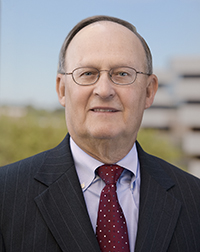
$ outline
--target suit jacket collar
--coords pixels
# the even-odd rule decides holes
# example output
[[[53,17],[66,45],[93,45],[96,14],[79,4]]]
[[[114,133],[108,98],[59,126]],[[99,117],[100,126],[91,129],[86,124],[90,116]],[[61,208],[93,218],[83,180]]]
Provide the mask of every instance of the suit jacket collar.
[[[62,250],[65,251],[100,252],[99,246],[92,228],[77,174],[75,168],[69,145],[69,135],[54,149],[47,152],[40,169],[34,178],[43,184],[48,188],[34,199],[46,223]],[[180,211],[181,205],[169,192],[175,184],[159,164],[158,160],[154,157],[149,155],[143,151],[137,142],[137,147],[140,164],[141,174],[140,204],[137,239],[136,238],[135,252],[158,251],[166,252],[168,247],[176,225]]]

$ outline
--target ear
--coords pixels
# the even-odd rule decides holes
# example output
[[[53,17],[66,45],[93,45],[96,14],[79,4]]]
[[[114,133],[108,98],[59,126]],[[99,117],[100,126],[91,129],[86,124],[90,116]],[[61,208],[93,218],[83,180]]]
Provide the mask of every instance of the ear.
[[[154,98],[158,88],[158,79],[156,75],[153,74],[149,76],[148,79],[146,91],[146,102],[145,109],[149,108],[152,104],[154,100]]]
[[[56,79],[56,89],[59,101],[62,106],[65,107],[65,76],[63,74],[59,74],[58,72]]]

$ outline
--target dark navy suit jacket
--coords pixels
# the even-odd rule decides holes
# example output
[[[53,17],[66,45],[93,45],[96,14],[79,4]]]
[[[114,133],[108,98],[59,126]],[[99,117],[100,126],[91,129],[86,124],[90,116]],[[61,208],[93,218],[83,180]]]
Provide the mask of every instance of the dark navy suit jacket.
[[[100,250],[87,211],[84,199],[75,168],[69,145],[69,134],[65,139],[55,148],[18,162],[0,168],[0,251],[15,252],[100,252]],[[138,231],[135,248],[135,252],[200,252],[200,180],[188,174],[166,162],[144,152],[137,142],[137,147],[141,170],[140,208],[139,213]]]

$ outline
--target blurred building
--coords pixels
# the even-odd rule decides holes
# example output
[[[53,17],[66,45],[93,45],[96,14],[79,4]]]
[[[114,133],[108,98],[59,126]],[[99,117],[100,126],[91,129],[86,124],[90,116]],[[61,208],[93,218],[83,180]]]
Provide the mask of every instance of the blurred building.
[[[159,79],[159,88],[154,103],[151,108],[147,109],[144,114],[144,118],[142,124],[142,128],[153,128],[160,129],[168,133],[169,136],[179,143],[187,158],[187,168],[189,172],[199,177],[200,177],[200,56],[196,57],[178,57],[171,60],[168,68],[155,71],[155,72]]]

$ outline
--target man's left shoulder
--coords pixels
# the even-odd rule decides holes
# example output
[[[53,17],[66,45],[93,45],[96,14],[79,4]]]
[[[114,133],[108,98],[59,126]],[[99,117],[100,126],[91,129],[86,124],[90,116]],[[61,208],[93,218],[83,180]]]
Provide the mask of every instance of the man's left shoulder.
[[[189,197],[189,195],[194,199],[199,206],[200,208],[200,180],[199,178],[180,168],[166,161],[156,157],[155,158],[159,164],[165,172],[172,180],[174,182],[174,186],[172,187],[170,191],[175,195],[181,195],[181,198]]]
[[[145,167],[149,174],[153,177],[158,181],[169,180],[171,181],[170,185],[174,184],[172,191],[176,190],[179,191],[186,192],[190,191],[193,193],[197,194],[197,191],[200,195],[200,179],[178,167],[156,156],[150,154],[144,151],[138,143],[137,142],[137,147],[138,151],[139,159],[141,163],[142,167]]]
[[[152,168],[153,166],[153,172],[156,172],[156,170],[160,169],[160,168],[164,170],[166,173],[170,175],[170,177],[184,179],[185,178],[192,181],[195,180],[198,185],[200,183],[200,179],[191,174],[190,174],[182,169],[181,169],[175,165],[166,161],[163,159],[148,153],[144,151],[138,142],[136,142],[137,149],[140,162],[142,162],[144,165],[149,167],[149,164]]]

